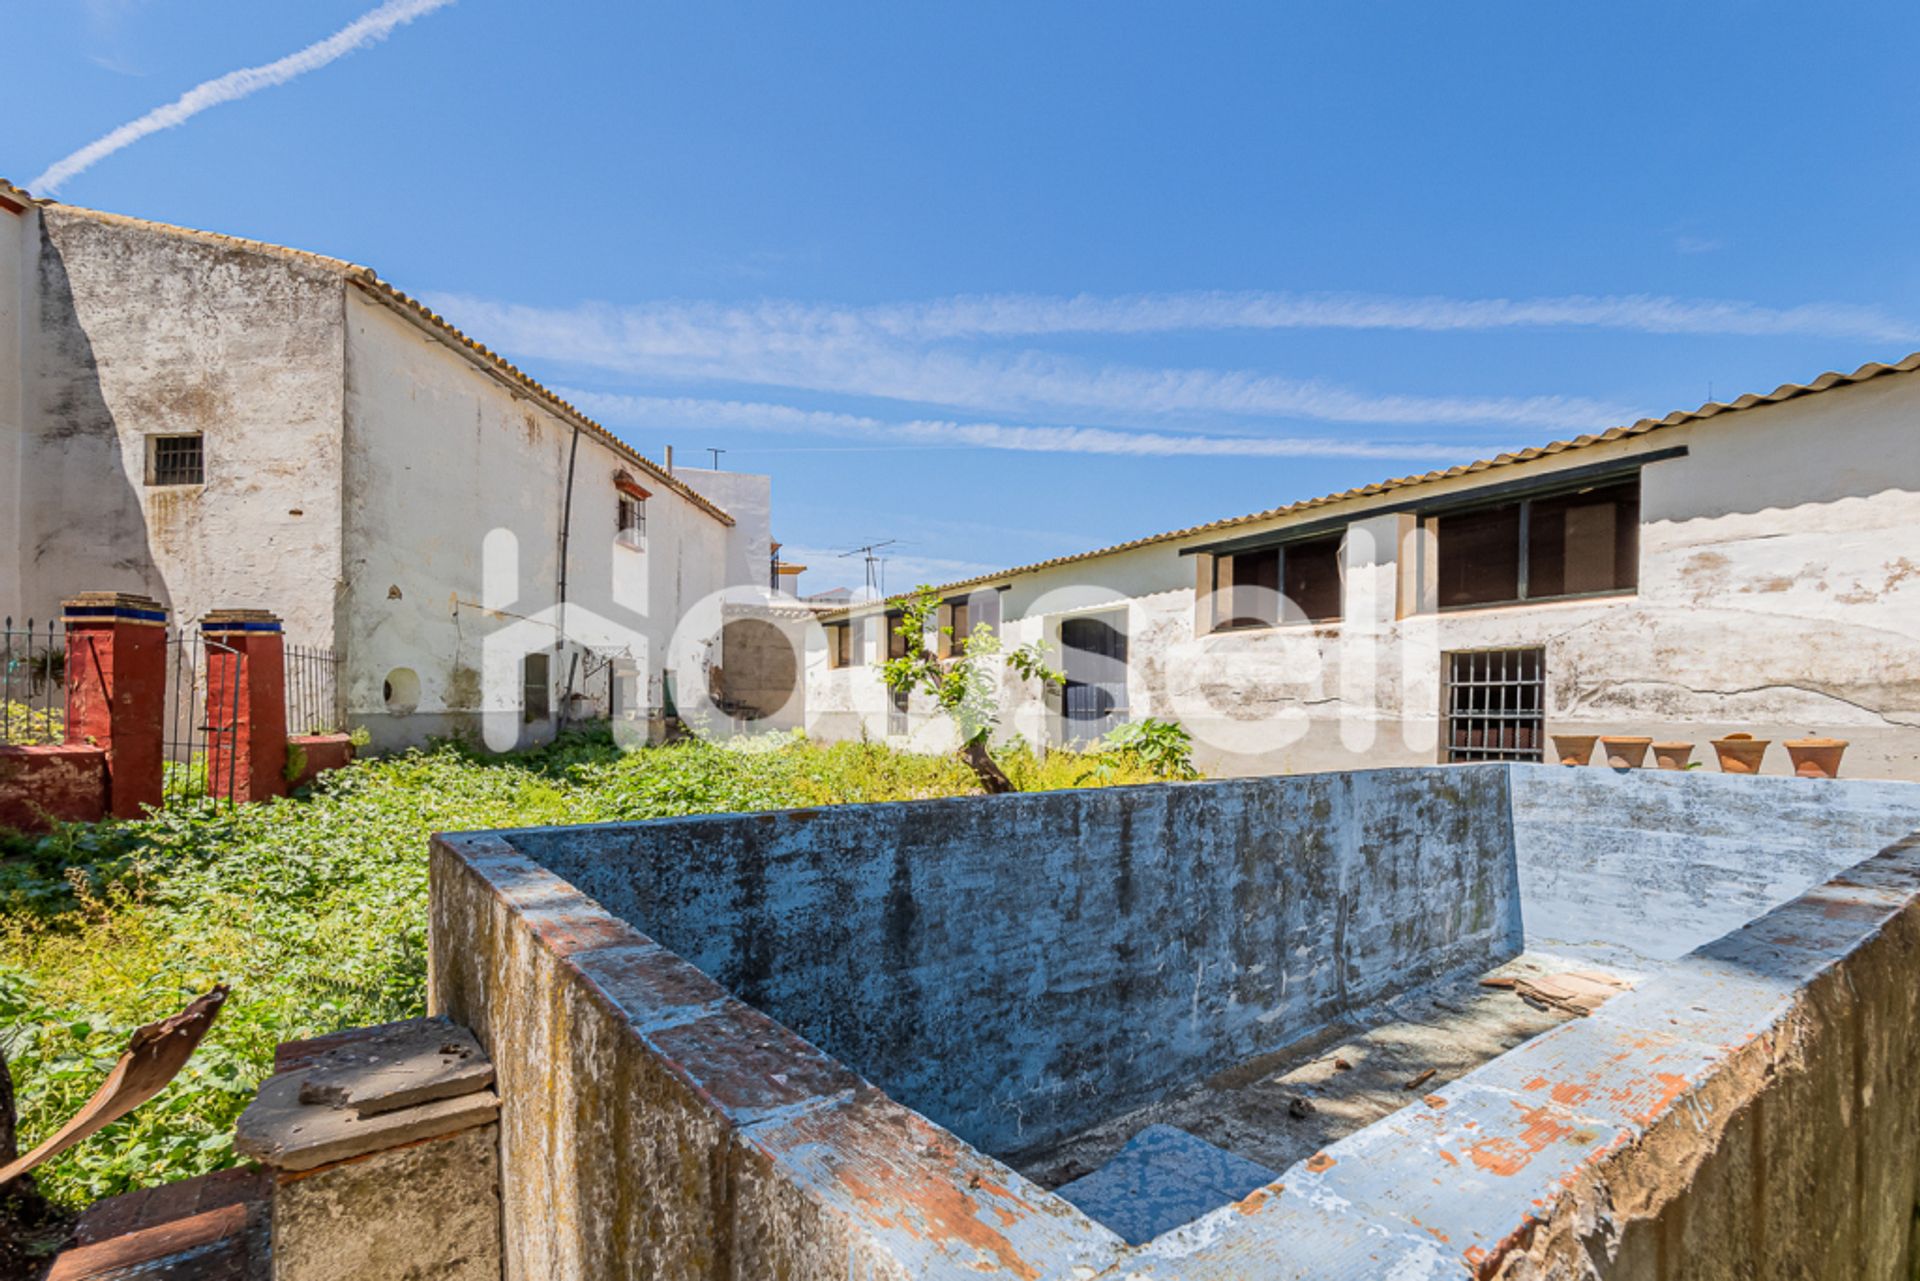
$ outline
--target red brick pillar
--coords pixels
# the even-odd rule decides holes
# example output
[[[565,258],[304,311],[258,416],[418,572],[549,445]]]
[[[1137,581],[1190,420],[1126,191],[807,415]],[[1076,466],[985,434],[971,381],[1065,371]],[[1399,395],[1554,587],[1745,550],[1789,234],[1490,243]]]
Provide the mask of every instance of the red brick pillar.
[[[288,787],[284,774],[287,758],[284,650],[280,619],[267,611],[235,609],[210,611],[201,622],[208,670],[207,710],[209,737],[207,789],[209,793],[243,803],[286,794]]]
[[[105,750],[109,814],[121,818],[141,818],[145,808],[162,804],[163,725],[167,667],[167,609],[149,597],[121,593],[83,593],[63,602],[63,620],[66,637],[67,743],[95,745]]]

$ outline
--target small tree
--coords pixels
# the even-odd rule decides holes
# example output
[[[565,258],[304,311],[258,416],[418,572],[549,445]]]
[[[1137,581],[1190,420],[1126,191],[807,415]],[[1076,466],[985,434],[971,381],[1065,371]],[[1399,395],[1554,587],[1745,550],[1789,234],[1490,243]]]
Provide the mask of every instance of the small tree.
[[[957,648],[956,656],[944,660],[926,649],[927,620],[938,610],[939,599],[931,587],[921,586],[905,604],[895,632],[904,639],[905,654],[882,665],[884,684],[896,693],[924,690],[955,725],[961,742],[958,753],[990,795],[1017,790],[988,752],[989,740],[1000,719],[999,674],[1003,667],[1022,679],[1039,679],[1045,684],[1063,683],[1065,677],[1045,664],[1046,645],[1038,640],[1006,651],[992,627],[979,623]],[[942,624],[937,633],[952,640],[954,628]]]

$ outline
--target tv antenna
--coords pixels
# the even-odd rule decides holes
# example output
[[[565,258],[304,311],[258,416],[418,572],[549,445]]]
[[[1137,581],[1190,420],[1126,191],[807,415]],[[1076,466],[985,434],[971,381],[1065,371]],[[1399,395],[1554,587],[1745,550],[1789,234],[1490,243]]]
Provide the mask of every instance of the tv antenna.
[[[842,554],[841,559],[859,555],[865,559],[866,587],[869,596],[884,596],[884,558],[877,555],[879,550],[895,544],[898,540],[891,539],[860,546]]]
[[[713,470],[719,470],[719,457],[728,450],[722,449],[707,447],[707,451],[712,457],[712,461],[711,465]]]

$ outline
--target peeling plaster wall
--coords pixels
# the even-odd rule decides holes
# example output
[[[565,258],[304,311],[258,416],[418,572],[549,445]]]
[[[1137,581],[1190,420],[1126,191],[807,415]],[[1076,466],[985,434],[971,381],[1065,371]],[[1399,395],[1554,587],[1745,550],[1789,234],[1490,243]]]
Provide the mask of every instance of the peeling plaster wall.
[[[333,640],[333,597],[339,574],[343,284],[329,271],[233,246],[221,246],[50,207],[41,208],[26,311],[25,434],[21,467],[22,610],[44,616],[76,590],[120,590],[150,593],[187,620],[216,607],[266,607],[284,616],[290,640],[326,645]],[[203,433],[206,485],[147,487],[144,439],[152,433]]]
[[[1438,760],[1443,651],[1544,645],[1547,652],[1548,732],[1636,733],[1689,739],[1711,769],[1710,739],[1738,729],[1776,740],[1814,733],[1850,739],[1846,773],[1867,778],[1920,778],[1920,447],[1911,426],[1920,414],[1920,377],[1901,374],[1570,453],[1555,462],[1458,478],[1422,488],[1424,500],[1685,445],[1688,456],[1651,463],[1643,469],[1639,585],[1636,595],[1439,613],[1409,611],[1420,577],[1418,539],[1403,539],[1394,516],[1366,518],[1366,503],[1348,504],[1368,538],[1345,548],[1345,621],[1195,636],[1196,559],[1173,542],[1008,578],[1003,600],[1008,642],[1057,637],[1061,616],[1115,602],[1127,611],[1130,639],[1129,701],[1134,714],[1178,718],[1198,735],[1202,765],[1219,773],[1319,770]],[[809,723],[820,736],[884,735],[884,701],[875,672],[812,669]],[[1033,689],[1009,690],[1010,729],[1058,741],[1050,703]],[[1331,517],[1332,507],[1232,532],[1237,536]],[[1765,772],[1789,772],[1786,752],[1775,743]]]
[[[754,1005],[849,1064],[897,1098],[992,1154],[1046,1143],[1152,1098],[1170,1085],[1289,1042],[1360,1004],[1464,967],[1486,968],[1518,950],[1505,772],[1488,768],[1272,779],[941,801],[514,833],[518,847]]]
[[[339,611],[348,657],[348,702],[351,719],[368,726],[381,746],[418,742],[430,734],[481,731],[483,707],[520,708],[519,655],[552,650],[557,620],[560,538],[573,426],[494,379],[417,326],[354,290],[347,307],[346,418],[346,570]],[[683,613],[726,585],[727,527],[674,492],[650,484],[644,550],[616,543],[616,473],[632,464],[583,431],[574,468],[565,628],[577,641],[604,652],[624,652],[644,675],[645,702],[658,707],[670,636]],[[580,650],[572,646],[551,658],[554,718],[518,726],[522,743],[552,736],[567,676]],[[419,677],[419,702],[401,717],[390,713],[383,695],[389,671],[409,669]],[[509,661],[505,676],[488,676],[489,641]]]

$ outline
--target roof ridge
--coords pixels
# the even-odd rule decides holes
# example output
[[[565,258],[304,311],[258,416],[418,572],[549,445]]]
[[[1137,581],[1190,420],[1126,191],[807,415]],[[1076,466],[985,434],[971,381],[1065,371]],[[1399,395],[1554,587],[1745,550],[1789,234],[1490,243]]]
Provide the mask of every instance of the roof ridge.
[[[662,484],[727,526],[736,523],[729,513],[496,352],[464,333],[457,326],[387,281],[370,267],[339,258],[284,245],[28,196],[37,205],[53,207],[95,220],[213,244],[233,246],[303,263],[344,276],[419,323],[440,340],[480,362],[577,425],[595,434],[617,453],[645,470]]]

